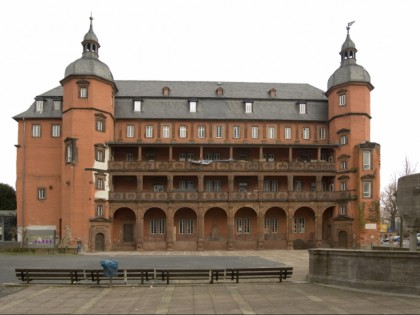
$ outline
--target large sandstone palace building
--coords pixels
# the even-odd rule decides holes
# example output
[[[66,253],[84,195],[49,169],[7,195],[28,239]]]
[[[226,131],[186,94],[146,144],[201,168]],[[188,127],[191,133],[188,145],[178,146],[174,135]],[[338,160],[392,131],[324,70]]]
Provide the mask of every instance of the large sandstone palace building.
[[[379,240],[380,145],[370,141],[370,93],[373,88],[368,72],[356,62],[357,49],[347,30],[347,36],[341,48],[341,64],[328,80],[327,90],[323,91],[308,84],[274,83],[145,81],[115,80],[108,66],[99,59],[99,41],[93,30],[91,19],[90,29],[82,40],[83,56],[68,65],[59,86],[35,97],[34,103],[24,112],[14,117],[18,124],[17,165],[17,218],[21,241],[28,247],[77,247],[86,251],[137,250],[287,249],[313,247],[363,248]]]

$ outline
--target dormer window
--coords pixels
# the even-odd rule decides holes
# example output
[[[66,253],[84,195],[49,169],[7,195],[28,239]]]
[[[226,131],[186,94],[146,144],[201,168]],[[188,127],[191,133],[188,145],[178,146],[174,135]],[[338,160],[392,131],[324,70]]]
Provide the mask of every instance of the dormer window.
[[[41,100],[37,100],[36,103],[36,112],[42,113],[44,109],[44,102]]]
[[[216,90],[216,95],[219,96],[223,96],[224,95],[224,91],[222,87],[218,87]]]
[[[270,89],[268,93],[270,97],[276,97],[276,90],[277,89],[273,88],[271,89]]]
[[[133,111],[136,112],[141,112],[141,108],[142,102],[141,100],[134,100],[133,105]]]
[[[299,105],[299,114],[306,114],[307,112],[307,104],[303,102],[300,102]]]
[[[166,86],[162,88],[162,92],[163,96],[169,96],[170,94],[170,88]]]
[[[197,101],[196,99],[193,99],[189,100],[189,110],[191,113],[195,113],[197,110]]]
[[[246,100],[244,101],[245,107],[245,113],[252,113],[253,111],[253,102],[250,100]]]
[[[54,100],[53,103],[53,110],[56,111],[62,110],[61,109],[61,100]]]

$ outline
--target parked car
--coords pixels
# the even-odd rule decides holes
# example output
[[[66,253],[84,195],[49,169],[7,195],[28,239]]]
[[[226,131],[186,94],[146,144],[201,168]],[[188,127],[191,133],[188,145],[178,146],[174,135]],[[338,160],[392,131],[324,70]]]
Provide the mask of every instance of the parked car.
[[[400,244],[400,236],[398,235],[392,235],[392,236],[384,238],[383,241],[385,243],[389,243]],[[418,234],[419,236],[420,234],[420,233]]]

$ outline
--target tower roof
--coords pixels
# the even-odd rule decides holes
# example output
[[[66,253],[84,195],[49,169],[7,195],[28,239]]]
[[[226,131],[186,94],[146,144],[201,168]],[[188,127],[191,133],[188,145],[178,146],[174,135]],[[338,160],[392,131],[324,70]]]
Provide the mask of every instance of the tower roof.
[[[113,76],[111,72],[109,67],[104,63],[99,60],[99,55],[98,53],[100,46],[98,39],[96,35],[93,30],[93,17],[90,17],[90,24],[89,31],[85,34],[82,44],[83,48],[82,57],[71,63],[67,67],[65,70],[64,80],[65,79],[71,76],[79,76],[84,75],[95,76],[108,81],[114,82]]]
[[[327,93],[332,88],[341,84],[351,82],[358,82],[367,83],[371,86],[371,81],[369,73],[362,66],[357,64],[356,59],[356,55],[357,51],[355,43],[351,40],[349,32],[350,30],[350,26],[355,22],[349,22],[347,28],[347,35],[345,41],[342,46],[340,51],[341,59],[341,64],[339,68],[332,74],[328,81]]]

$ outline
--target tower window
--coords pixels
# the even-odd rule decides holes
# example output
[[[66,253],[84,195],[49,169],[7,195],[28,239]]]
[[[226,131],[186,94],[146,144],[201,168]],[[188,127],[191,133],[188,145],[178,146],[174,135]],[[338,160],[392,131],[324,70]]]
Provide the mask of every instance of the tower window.
[[[340,145],[344,145],[348,143],[348,139],[347,135],[342,135],[340,138]]]
[[[102,217],[104,214],[104,209],[102,204],[98,205],[96,205],[96,216],[98,217]]]
[[[339,95],[339,106],[345,106],[346,104],[346,94],[343,94]]]
[[[95,160],[99,162],[104,162],[105,158],[105,151],[104,147],[96,145],[95,146]]]
[[[54,124],[50,127],[52,128],[51,131],[52,132],[51,135],[52,137],[56,138],[61,136],[61,125],[57,124]]]
[[[363,190],[363,198],[371,198],[372,196],[372,182],[370,181],[363,181],[363,186],[362,184]]]
[[[80,87],[79,92],[79,98],[87,98],[88,96],[88,88],[86,87]]]
[[[371,160],[371,151],[363,151],[363,170],[370,170],[372,169]]]
[[[46,188],[38,188],[37,195],[39,196],[37,196],[39,200],[45,200],[46,198],[46,190],[47,192]]]
[[[325,140],[326,138],[326,129],[325,127],[321,127],[320,129],[319,127],[319,139],[321,140]]]
[[[346,204],[342,204],[341,206],[340,204],[340,215],[347,215],[347,206]]]
[[[41,125],[39,124],[35,124],[33,125],[32,126],[32,137],[38,138],[36,137],[41,137]]]

